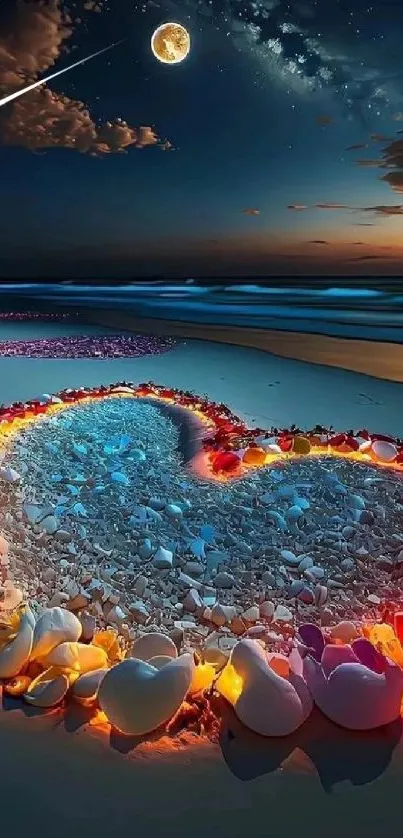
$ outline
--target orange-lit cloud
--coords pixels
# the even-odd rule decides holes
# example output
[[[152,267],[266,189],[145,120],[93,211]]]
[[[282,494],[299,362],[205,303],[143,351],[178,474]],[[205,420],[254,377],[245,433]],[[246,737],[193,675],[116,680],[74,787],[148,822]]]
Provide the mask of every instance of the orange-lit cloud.
[[[302,211],[308,209],[308,206],[303,204],[297,204],[289,204],[287,208],[290,210],[298,211]]]
[[[84,102],[57,93],[44,86],[29,93],[8,107],[0,123],[0,138],[3,144],[24,147],[33,151],[56,147],[72,149],[94,155],[123,152],[132,147],[142,148],[161,143],[151,126],[135,128],[120,119],[98,126]],[[38,0],[34,3],[24,0],[19,0],[10,29],[0,35],[0,94],[6,95],[36,80],[58,60],[68,49],[66,45],[74,30],[73,19],[61,10],[61,0]],[[93,11],[101,11],[101,2],[87,2],[86,9]]]

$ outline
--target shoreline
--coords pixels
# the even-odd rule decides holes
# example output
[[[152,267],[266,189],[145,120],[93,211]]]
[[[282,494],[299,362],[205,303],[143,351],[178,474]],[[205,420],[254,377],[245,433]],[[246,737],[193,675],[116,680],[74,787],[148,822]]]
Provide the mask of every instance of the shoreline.
[[[326,335],[300,332],[278,331],[233,326],[220,326],[187,322],[146,318],[138,318],[119,312],[106,313],[100,310],[94,313],[84,310],[83,317],[91,324],[133,332],[164,335],[185,339],[202,340],[233,345],[262,351],[284,358],[343,369],[390,381],[403,383],[403,344],[393,342],[371,341],[358,338],[337,338]]]

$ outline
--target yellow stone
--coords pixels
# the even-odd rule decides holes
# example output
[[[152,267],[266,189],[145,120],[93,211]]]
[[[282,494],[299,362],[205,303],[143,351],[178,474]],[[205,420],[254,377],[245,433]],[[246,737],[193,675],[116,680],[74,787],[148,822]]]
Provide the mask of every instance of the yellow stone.
[[[292,451],[296,454],[305,455],[309,454],[311,449],[311,445],[310,441],[307,437],[301,436],[295,436],[294,438]]]
[[[260,466],[264,464],[266,460],[266,452],[263,448],[257,447],[251,447],[246,449],[242,459],[244,464],[254,466]]]

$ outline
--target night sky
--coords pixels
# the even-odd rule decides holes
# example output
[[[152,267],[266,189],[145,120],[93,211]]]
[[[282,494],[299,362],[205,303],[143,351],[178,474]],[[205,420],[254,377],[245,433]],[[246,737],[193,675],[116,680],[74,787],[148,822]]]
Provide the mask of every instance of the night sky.
[[[61,0],[2,0],[0,15],[0,94],[5,96],[123,38],[122,44],[0,108],[1,223],[0,228],[0,275],[4,277],[56,276],[131,277],[151,275],[311,275],[400,274],[403,255],[403,0],[295,0],[181,0],[177,3],[158,0],[80,0],[74,3]],[[183,24],[191,34],[191,54],[174,67],[160,63],[153,55],[149,43],[154,29],[168,20]]]

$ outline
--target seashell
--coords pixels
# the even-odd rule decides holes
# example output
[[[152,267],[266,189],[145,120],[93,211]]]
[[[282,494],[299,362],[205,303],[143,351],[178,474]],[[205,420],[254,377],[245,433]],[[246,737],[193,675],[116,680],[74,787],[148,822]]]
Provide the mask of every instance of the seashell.
[[[392,462],[397,458],[398,451],[395,445],[390,442],[377,440],[371,443],[371,452],[376,460],[383,462]]]
[[[63,642],[53,649],[45,656],[40,659],[45,667],[59,667],[72,670],[76,672],[85,673],[100,669],[107,666],[108,660],[107,653],[99,646],[74,642]]]
[[[8,555],[9,546],[7,541],[2,534],[1,536],[0,534],[0,557],[4,557]]]
[[[234,587],[235,581],[234,577],[230,574],[224,571],[222,571],[215,576],[213,580],[213,584],[215,588],[228,589]]]
[[[293,552],[284,549],[280,551],[281,558],[285,561],[288,565],[296,567],[300,564],[300,557],[297,557]]]
[[[168,517],[174,520],[180,520],[183,516],[183,511],[178,505],[174,504],[167,504],[166,508],[165,506],[165,511]]]
[[[176,646],[172,639],[164,634],[156,632],[151,632],[141,636],[135,640],[129,652],[128,657],[139,660],[148,661],[152,658],[158,656],[167,656],[173,659],[178,657],[178,651]]]
[[[318,584],[314,589],[315,605],[319,608],[323,606],[327,600],[328,596],[328,590],[326,586]]]
[[[81,635],[82,629],[81,623],[75,615],[68,610],[58,607],[54,607],[46,610],[39,618],[35,626],[32,650],[31,655],[31,660],[44,657],[54,648],[61,643],[69,641],[77,641]]]
[[[161,570],[170,569],[172,568],[173,556],[172,552],[160,546],[157,550],[153,558],[153,563],[156,568]]]
[[[325,716],[342,727],[352,730],[371,730],[391,723],[400,717],[400,710],[403,694],[403,672],[399,667],[385,659],[385,670],[381,674],[358,662],[351,662],[355,655],[350,646],[336,646],[338,659],[333,661],[334,665],[327,671],[321,663],[308,655],[303,661],[303,673],[310,692],[316,704]]]
[[[0,478],[11,484],[17,483],[22,479],[20,474],[16,470],[12,468],[7,466],[0,467]]]
[[[218,626],[222,626],[230,622],[236,617],[236,608],[233,606],[225,606],[220,603],[215,603],[211,611],[211,622]]]
[[[298,633],[303,643],[310,651],[313,656],[319,661],[321,659],[325,646],[325,642],[323,634],[320,628],[314,624],[307,623],[300,626],[298,630]]]
[[[265,600],[264,602],[260,604],[259,609],[259,614],[261,618],[272,619],[275,611],[275,607],[274,603],[269,600]]]
[[[6,582],[2,591],[4,597],[0,604],[0,611],[12,611],[16,608],[21,605],[23,598],[23,594],[21,590]]]
[[[337,625],[330,628],[330,635],[333,640],[340,640],[344,643],[348,643],[358,637],[358,632],[353,622],[349,621],[340,621]]]
[[[291,611],[285,606],[280,603],[276,608],[274,615],[274,622],[284,622],[288,623],[293,619],[293,615]]]
[[[55,706],[63,700],[69,688],[70,684],[68,677],[64,674],[60,674],[57,668],[52,667],[42,673],[35,679],[31,683],[23,697],[26,702],[35,706],[43,708],[50,708]]]
[[[314,602],[314,596],[313,591],[309,588],[304,586],[298,595],[298,600],[302,602],[307,605],[312,605]]]
[[[75,682],[72,689],[73,697],[80,703],[85,705],[94,702],[97,697],[99,686],[107,671],[104,667],[81,675]]]
[[[266,460],[266,456],[267,452],[264,448],[256,446],[251,446],[245,450],[242,458],[242,462],[247,465],[258,467],[264,464]]]
[[[34,634],[34,617],[28,605],[22,613],[17,636],[7,644],[0,652],[0,678],[4,679],[9,678],[13,678],[20,673],[21,669],[26,665],[30,657],[31,653]]]
[[[304,582],[301,580],[294,580],[291,584],[288,590],[288,596],[291,598],[298,596],[304,589]]]
[[[231,653],[230,661],[217,680],[215,687],[232,705],[236,714],[242,723],[255,732],[264,736],[285,736],[290,734],[303,724],[311,712],[313,703],[303,678],[293,672],[282,656],[273,656],[273,667],[268,661],[261,645],[255,640],[240,640]]]
[[[6,694],[15,697],[19,697],[24,694],[30,685],[32,680],[30,676],[24,675],[19,675],[14,678],[4,685],[3,689]]]
[[[259,606],[253,605],[243,612],[241,616],[244,621],[251,622],[258,622],[260,615],[259,610]]]
[[[108,671],[101,683],[98,694],[99,705],[111,724],[122,733],[129,735],[140,736],[151,732],[170,720],[178,710],[190,688],[194,671],[193,654],[184,654],[168,663],[160,670],[141,660],[128,658]]]

